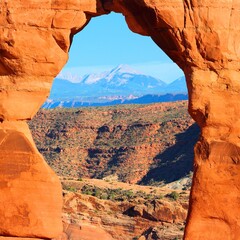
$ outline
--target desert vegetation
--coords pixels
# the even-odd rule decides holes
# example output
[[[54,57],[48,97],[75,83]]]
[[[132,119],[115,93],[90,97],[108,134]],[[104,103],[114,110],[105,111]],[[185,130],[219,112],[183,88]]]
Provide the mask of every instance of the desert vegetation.
[[[180,101],[171,103],[162,103],[147,105],[126,105],[105,107],[70,109],[64,109],[60,108],[49,110],[42,109],[30,123],[34,138],[38,148],[44,156],[49,164],[59,176],[79,178],[84,177],[104,179],[113,176],[119,180],[124,182],[155,185],[161,185],[175,181],[188,175],[192,169],[193,153],[193,146],[197,139],[198,129],[188,114],[186,101]]]

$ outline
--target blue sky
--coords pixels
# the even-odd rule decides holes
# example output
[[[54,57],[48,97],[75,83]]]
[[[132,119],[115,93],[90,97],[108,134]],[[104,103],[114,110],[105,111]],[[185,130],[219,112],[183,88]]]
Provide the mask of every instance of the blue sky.
[[[68,63],[65,66],[60,75],[73,75],[82,76],[91,73],[98,73],[109,70],[121,64],[126,64],[142,73],[154,76],[166,82],[171,82],[179,77],[183,76],[183,72],[179,69],[177,65],[171,61],[161,49],[154,43],[150,37],[142,36],[130,31],[122,15],[121,14],[111,13],[111,14],[93,18],[87,26],[79,33],[75,35],[73,43],[70,50],[70,55]]]

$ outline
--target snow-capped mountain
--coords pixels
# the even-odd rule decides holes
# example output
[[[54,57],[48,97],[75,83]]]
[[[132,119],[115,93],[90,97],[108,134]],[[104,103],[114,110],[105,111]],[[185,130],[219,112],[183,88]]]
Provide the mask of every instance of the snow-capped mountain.
[[[171,83],[167,84],[160,80],[151,76],[143,74],[133,69],[126,65],[120,65],[109,71],[96,74],[90,74],[80,78],[78,84],[65,79],[55,78],[50,96],[43,106],[44,108],[65,107],[96,106],[102,106],[120,104],[143,103],[148,103],[170,101],[185,100],[188,98],[186,85],[184,76],[177,79]]]
[[[104,80],[108,82],[113,82],[113,79],[117,77],[115,76],[119,76],[119,81],[121,86],[121,83],[126,83],[127,78],[132,76],[130,75],[143,75],[127,65],[122,64],[114,68],[110,71],[97,74],[93,74],[85,75],[82,80],[82,83],[88,84],[92,84],[96,83],[101,80]]]
[[[151,88],[162,87],[166,85],[163,81],[160,80],[144,74],[140,73],[126,65],[120,65],[108,72],[104,72],[99,74],[91,74],[84,77],[81,82],[82,86],[84,84],[95,86],[94,85],[99,87],[102,88],[112,89],[119,88],[123,88],[126,90],[137,91],[138,86],[145,88]]]
[[[63,79],[55,78],[50,96],[50,99],[73,98],[93,98],[105,96],[130,96],[128,95],[141,96],[147,94],[155,94],[164,93],[164,88],[168,85],[159,79],[140,73],[126,65],[120,65],[108,72],[104,72],[99,74],[90,74],[83,77],[79,83],[73,83]]]
[[[119,80],[125,79],[126,80],[130,78],[134,75],[143,75],[130,67],[127,65],[122,65],[124,64],[120,65],[111,70],[106,76],[106,80],[110,82],[111,81],[117,77],[118,77],[118,81]]]

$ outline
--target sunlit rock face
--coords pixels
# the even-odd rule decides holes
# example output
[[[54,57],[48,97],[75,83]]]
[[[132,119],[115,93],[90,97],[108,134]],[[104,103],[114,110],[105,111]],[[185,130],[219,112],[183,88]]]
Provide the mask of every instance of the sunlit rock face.
[[[62,209],[62,200],[61,185],[59,179],[46,163],[36,148],[31,136],[26,120],[33,117],[48,96],[53,78],[58,74],[68,59],[68,52],[73,35],[86,25],[91,17],[104,12],[95,1],[87,1],[27,0],[2,0],[0,6],[0,132],[0,236],[10,236],[52,238],[57,237],[62,231],[61,213]]]
[[[0,235],[24,236],[53,237],[57,235],[62,228],[61,221],[61,211],[62,203],[60,195],[61,191],[61,186],[57,177],[40,155],[33,142],[27,124],[22,121],[3,122],[1,125],[0,134],[0,200]]]
[[[53,78],[57,75],[67,61],[69,48],[74,34],[81,30],[92,17],[114,11],[124,14],[129,27],[134,32],[149,36],[185,71],[189,93],[189,112],[201,128],[201,136],[195,148],[195,170],[187,225],[184,239],[189,240],[207,239],[205,240],[239,239],[240,233],[239,181],[240,181],[239,157],[240,151],[240,106],[238,102],[240,89],[240,60],[240,0],[227,1],[223,0],[161,0],[102,0],[102,2],[94,0],[10,0],[3,0],[0,4],[0,98],[0,159],[1,165],[0,190],[0,209],[1,217],[0,235],[42,237],[51,238],[61,232],[61,188],[57,178],[48,167],[36,149],[27,126],[24,121],[32,118],[48,95]],[[48,223],[48,227],[43,224],[43,218]]]

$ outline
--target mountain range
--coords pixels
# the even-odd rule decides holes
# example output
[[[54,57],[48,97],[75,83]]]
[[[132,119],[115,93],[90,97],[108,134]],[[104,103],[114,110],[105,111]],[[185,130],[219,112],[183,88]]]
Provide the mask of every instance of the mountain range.
[[[119,65],[110,71],[97,74],[89,74],[79,78],[79,82],[72,82],[63,78],[55,78],[51,92],[48,100],[44,103],[43,108],[66,107],[95,106],[101,106],[131,103],[145,103],[145,99],[147,103],[164,101],[187,100],[187,90],[184,76],[177,79],[171,83],[168,84],[157,78],[140,73],[126,65]]]

